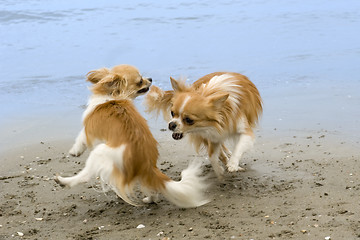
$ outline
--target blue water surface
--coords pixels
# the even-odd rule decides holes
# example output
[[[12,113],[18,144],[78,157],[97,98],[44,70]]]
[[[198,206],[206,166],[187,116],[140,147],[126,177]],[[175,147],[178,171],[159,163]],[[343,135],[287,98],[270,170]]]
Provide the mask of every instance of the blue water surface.
[[[285,0],[259,0],[249,1],[237,0],[217,1],[213,0],[197,1],[184,0],[176,1],[129,1],[110,0],[106,1],[84,0],[70,1],[48,0],[2,0],[0,4],[0,121],[4,138],[17,130],[13,125],[35,123],[23,129],[54,125],[61,130],[61,122],[74,121],[69,115],[81,116],[80,107],[86,103],[88,92],[84,76],[90,70],[124,63],[136,65],[144,75],[152,77],[155,85],[170,89],[169,76],[186,76],[190,82],[212,71],[235,71],[247,75],[258,86],[268,108],[266,113],[274,119],[281,119],[275,114],[286,107],[287,100],[278,99],[283,94],[296,93],[308,104],[306,94],[323,96],[321,103],[326,111],[325,118],[330,119],[332,98],[339,98],[338,113],[348,104],[360,107],[359,93],[360,87],[360,0],[319,0],[315,1]],[[300,112],[293,109],[298,106],[307,115],[301,100],[289,106],[286,115]],[[343,114],[355,114],[348,119],[360,117],[359,111],[347,111]],[[39,116],[49,120],[40,121]],[[272,104],[272,97],[278,98]],[[360,123],[354,119],[351,124]]]

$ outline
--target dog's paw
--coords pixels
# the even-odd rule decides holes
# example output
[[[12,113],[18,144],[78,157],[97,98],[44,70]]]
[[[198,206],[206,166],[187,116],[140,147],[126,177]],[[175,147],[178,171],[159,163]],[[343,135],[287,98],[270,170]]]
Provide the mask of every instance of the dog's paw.
[[[54,176],[54,181],[62,187],[66,187],[66,183],[65,185],[62,180],[63,178],[58,174],[56,174],[55,178]]]
[[[241,167],[234,165],[228,164],[227,167],[228,171],[231,172],[241,172],[245,171],[245,169]]]
[[[147,197],[146,197],[142,199],[143,203],[147,203],[148,204],[152,203],[156,203],[160,200],[159,199],[158,195],[152,195]]]
[[[223,167],[221,166],[216,166],[218,167],[214,167],[214,170],[216,175],[219,180],[222,180],[224,176],[225,171]]]
[[[82,154],[85,150],[85,148],[83,147],[81,148],[74,146],[69,150],[69,153],[71,156],[78,157],[82,155]]]

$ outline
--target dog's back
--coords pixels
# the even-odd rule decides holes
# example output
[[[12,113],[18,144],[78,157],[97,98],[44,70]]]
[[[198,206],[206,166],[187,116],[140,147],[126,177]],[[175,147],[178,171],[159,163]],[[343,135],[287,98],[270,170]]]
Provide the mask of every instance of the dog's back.
[[[127,184],[131,183],[135,178],[146,176],[145,172],[152,168],[156,168],[156,163],[158,156],[157,141],[155,140],[148,127],[146,121],[138,112],[130,100],[112,100],[99,105],[84,119],[85,131],[87,139],[87,143],[90,147],[94,141],[99,140],[105,142],[110,148],[116,148],[122,145],[126,146],[126,151],[124,151],[123,163],[122,164],[126,171],[123,171],[122,176],[124,183]],[[162,180],[156,183],[150,181],[150,185],[164,184]],[[161,175],[165,178],[163,180],[170,180],[165,175]],[[163,186],[151,186],[156,188],[165,187]]]
[[[233,94],[233,103],[237,102],[236,99],[238,99],[238,107],[241,108],[242,113],[246,116],[249,126],[254,128],[262,112],[262,100],[259,92],[255,85],[245,76],[241,74],[232,72],[216,72],[205,75],[192,84],[191,87],[194,90],[200,92],[208,92],[205,94],[215,94],[221,91],[230,92],[230,100]],[[229,76],[224,78],[221,80],[220,76]],[[221,81],[217,81],[218,78]]]

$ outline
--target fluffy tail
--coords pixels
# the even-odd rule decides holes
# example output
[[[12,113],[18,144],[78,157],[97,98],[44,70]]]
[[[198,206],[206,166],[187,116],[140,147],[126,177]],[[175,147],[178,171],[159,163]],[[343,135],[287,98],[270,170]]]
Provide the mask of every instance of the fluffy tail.
[[[201,172],[201,163],[192,162],[187,169],[183,170],[181,174],[182,177],[180,181],[175,181],[171,180],[165,183],[165,187],[162,191],[162,194],[171,202],[180,207],[186,208],[197,207],[205,204],[210,201],[204,196],[204,192],[208,186],[205,182],[205,178],[200,176]]]
[[[192,163],[181,173],[182,179],[178,182],[172,180],[158,169],[153,163],[149,164],[142,163],[141,167],[134,167],[133,160],[129,161],[123,157],[126,146],[124,145],[111,150],[107,152],[106,156],[110,159],[112,167],[101,170],[97,175],[115,191],[119,197],[128,203],[135,206],[139,205],[134,194],[135,193],[134,188],[138,183],[144,193],[153,193],[149,195],[150,199],[155,196],[154,193],[162,193],[167,200],[180,207],[185,208],[197,207],[207,203],[209,200],[205,198],[204,193],[208,186],[205,182],[205,177],[200,176],[201,172],[201,163]]]
[[[149,93],[146,95],[145,99],[146,111],[149,112],[155,112],[158,116],[162,111],[163,116],[166,121],[169,121],[171,116],[170,117],[171,100],[173,96],[174,92],[174,91],[170,90],[168,91],[164,91],[161,89],[153,85],[150,89]]]
[[[189,208],[201,206],[209,202],[209,200],[203,195],[208,186],[205,182],[205,177],[201,177],[201,163],[196,164],[191,162],[187,169],[183,170],[181,174],[182,178],[180,181],[174,181],[172,180],[158,169],[154,167],[150,174],[146,174],[138,177],[138,182],[143,192],[150,195],[142,201],[149,199],[145,202],[150,202],[152,198],[156,196],[156,193],[162,193],[166,199],[176,205],[182,208]],[[123,173],[116,166],[112,172],[112,176],[110,182],[108,180],[104,182],[110,183],[111,188],[116,192],[118,196],[131,205],[138,206],[138,201],[134,200],[134,186],[136,185],[135,181],[125,181]],[[103,180],[107,178],[102,177]]]

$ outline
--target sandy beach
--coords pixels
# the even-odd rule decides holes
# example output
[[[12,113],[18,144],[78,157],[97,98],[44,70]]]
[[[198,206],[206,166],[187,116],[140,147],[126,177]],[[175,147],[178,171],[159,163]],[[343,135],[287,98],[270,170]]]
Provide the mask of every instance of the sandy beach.
[[[359,144],[340,140],[337,135],[325,130],[319,131],[299,132],[289,137],[274,131],[271,137],[260,134],[255,149],[244,157],[243,163],[248,171],[241,173],[227,174],[224,180],[220,181],[215,177],[209,164],[203,157],[197,157],[189,148],[184,142],[175,142],[169,137],[169,133],[158,130],[161,156],[158,165],[163,171],[174,179],[179,179],[180,171],[186,167],[188,160],[204,161],[204,173],[208,173],[212,184],[207,194],[212,201],[204,206],[193,209],[180,209],[164,200],[159,203],[138,207],[131,206],[121,200],[112,192],[102,193],[100,184],[96,181],[69,189],[63,189],[51,179],[57,172],[69,176],[79,171],[83,166],[87,154],[79,158],[67,157],[67,151],[73,141],[37,143],[7,154],[3,159],[7,163],[0,171],[1,194],[0,239],[198,239],[324,239],[329,236],[333,239],[360,239],[359,223],[359,202],[360,178],[357,170],[360,166],[358,151]],[[146,227],[140,229],[141,224]]]
[[[53,176],[57,173],[67,176],[77,173],[84,165],[88,152],[78,158],[67,156],[74,139],[40,141],[4,151],[0,161],[4,163],[0,171],[1,196],[0,215],[0,239],[360,239],[360,209],[360,176],[358,172],[360,165],[359,149],[360,145],[355,134],[346,134],[335,127],[326,129],[320,121],[313,126],[304,120],[296,120],[295,109],[290,109],[300,100],[288,88],[286,97],[289,108],[275,104],[280,100],[275,97],[267,97],[265,91],[265,112],[257,133],[257,141],[252,151],[248,152],[241,161],[242,166],[246,168],[246,172],[227,174],[222,182],[216,178],[205,155],[197,155],[186,140],[176,141],[172,139],[164,121],[146,115],[152,131],[159,143],[160,157],[158,161],[159,168],[172,178],[178,180],[182,169],[186,168],[189,161],[202,161],[204,173],[209,176],[210,187],[206,193],[212,202],[194,209],[180,209],[163,199],[160,203],[134,207],[124,202],[112,192],[103,193],[100,184],[97,180],[69,189],[63,189],[53,181]],[[277,107],[289,113],[282,115],[282,119],[274,120],[281,111]],[[314,112],[310,118],[315,119],[323,114]],[[74,123],[69,122],[69,126],[78,127],[78,122]],[[338,120],[324,125],[335,125]],[[345,129],[352,129],[349,124]],[[78,132],[74,130],[74,138]],[[322,103],[320,98],[317,105]]]

